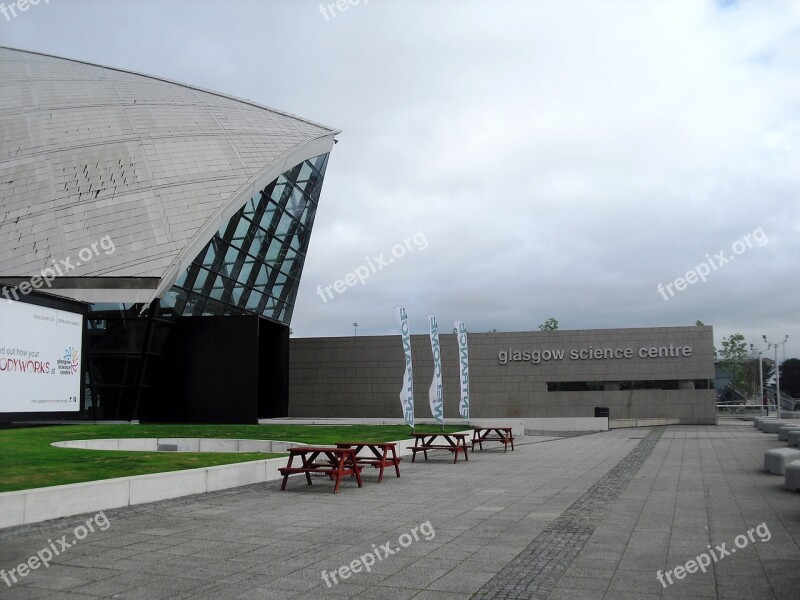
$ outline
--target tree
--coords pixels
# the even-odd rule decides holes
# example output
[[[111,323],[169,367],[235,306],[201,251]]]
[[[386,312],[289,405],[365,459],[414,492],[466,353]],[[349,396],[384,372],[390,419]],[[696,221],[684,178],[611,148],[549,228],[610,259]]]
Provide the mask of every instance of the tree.
[[[705,326],[705,325],[702,321],[698,320],[696,320],[696,326]]]
[[[781,391],[786,393],[795,398],[800,397],[800,359],[792,358],[785,361],[780,367],[780,379]]]
[[[555,318],[551,317],[537,327],[541,331],[554,331],[558,330],[558,322]]]
[[[722,338],[721,345],[721,349],[717,352],[720,359],[720,368],[731,374],[731,385],[733,389],[747,396],[752,394],[747,394],[748,380],[743,363],[747,359],[748,351],[744,336],[740,333],[735,333],[726,338]]]

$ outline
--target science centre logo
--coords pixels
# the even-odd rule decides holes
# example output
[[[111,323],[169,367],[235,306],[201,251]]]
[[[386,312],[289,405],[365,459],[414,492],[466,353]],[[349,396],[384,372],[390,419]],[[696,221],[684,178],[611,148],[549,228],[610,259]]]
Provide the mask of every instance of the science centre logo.
[[[58,360],[58,368],[61,375],[72,375],[78,372],[79,364],[79,355],[76,348],[72,347],[68,347],[65,351],[63,359]]]

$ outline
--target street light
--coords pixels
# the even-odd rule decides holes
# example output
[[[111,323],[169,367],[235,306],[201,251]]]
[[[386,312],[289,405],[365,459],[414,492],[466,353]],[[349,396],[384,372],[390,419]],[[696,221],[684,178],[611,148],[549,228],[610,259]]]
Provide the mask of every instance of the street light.
[[[359,325],[359,323],[355,322],[353,323],[354,331],[354,337],[357,336],[357,328]]]
[[[785,344],[789,336],[787,334],[782,342],[774,343],[768,341],[765,335],[762,335],[764,342],[768,344],[768,349],[773,346],[775,350],[776,387],[776,396],[777,414],[777,418],[780,419],[780,370],[778,360],[778,346],[784,346],[784,353],[785,351]]]
[[[759,402],[762,406],[762,417],[764,413],[763,404],[764,393],[763,378],[763,358],[761,349],[756,349],[753,344],[750,344],[751,351],[757,352],[759,360]]]

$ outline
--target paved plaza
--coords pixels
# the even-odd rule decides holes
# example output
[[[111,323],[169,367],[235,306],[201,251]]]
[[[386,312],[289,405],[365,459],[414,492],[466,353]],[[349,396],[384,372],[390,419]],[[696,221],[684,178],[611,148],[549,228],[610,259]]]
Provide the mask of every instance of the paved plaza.
[[[107,525],[92,514],[0,531],[0,569],[8,571],[45,548],[57,547],[58,538],[73,539],[77,527],[94,517],[94,531],[53,558],[50,568],[38,567],[9,587],[0,579],[0,598],[224,599],[349,598],[372,599],[592,599],[707,598],[759,599],[800,598],[800,494],[783,490],[783,478],[763,472],[763,451],[786,444],[747,425],[732,423],[718,426],[676,426],[619,430],[572,437],[541,434],[520,439],[515,451],[504,453],[498,443],[453,465],[450,453],[434,453],[429,461],[404,459],[399,480],[388,473],[379,485],[375,469],[366,471],[362,490],[350,479],[335,496],[330,481],[315,478],[310,488],[301,477],[290,479],[286,492],[279,492],[280,481],[106,512]],[[710,564],[697,571],[703,553]]]

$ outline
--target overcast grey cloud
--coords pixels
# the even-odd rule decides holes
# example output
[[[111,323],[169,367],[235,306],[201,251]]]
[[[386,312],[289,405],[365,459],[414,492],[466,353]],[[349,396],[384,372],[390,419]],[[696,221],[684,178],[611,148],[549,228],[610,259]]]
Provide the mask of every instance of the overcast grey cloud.
[[[462,318],[471,331],[529,330],[553,315],[565,329],[694,324],[697,319],[714,326],[716,339],[739,330],[752,342],[791,335],[786,355],[800,355],[798,258],[800,225],[800,2],[781,1],[525,1],[363,0],[342,11],[322,13],[319,1],[126,1],[50,0],[0,23],[1,44],[154,74],[257,101],[343,130],[331,159],[292,325],[295,336],[350,335],[357,320],[360,334],[396,333],[392,305],[406,305],[414,332],[425,332],[425,314],[435,314],[442,323]],[[328,301],[321,300],[316,287],[328,285],[421,230],[429,246],[409,253]],[[674,281],[721,251],[735,258],[665,301],[656,286]],[[732,245],[759,228],[769,241],[733,256]]]

